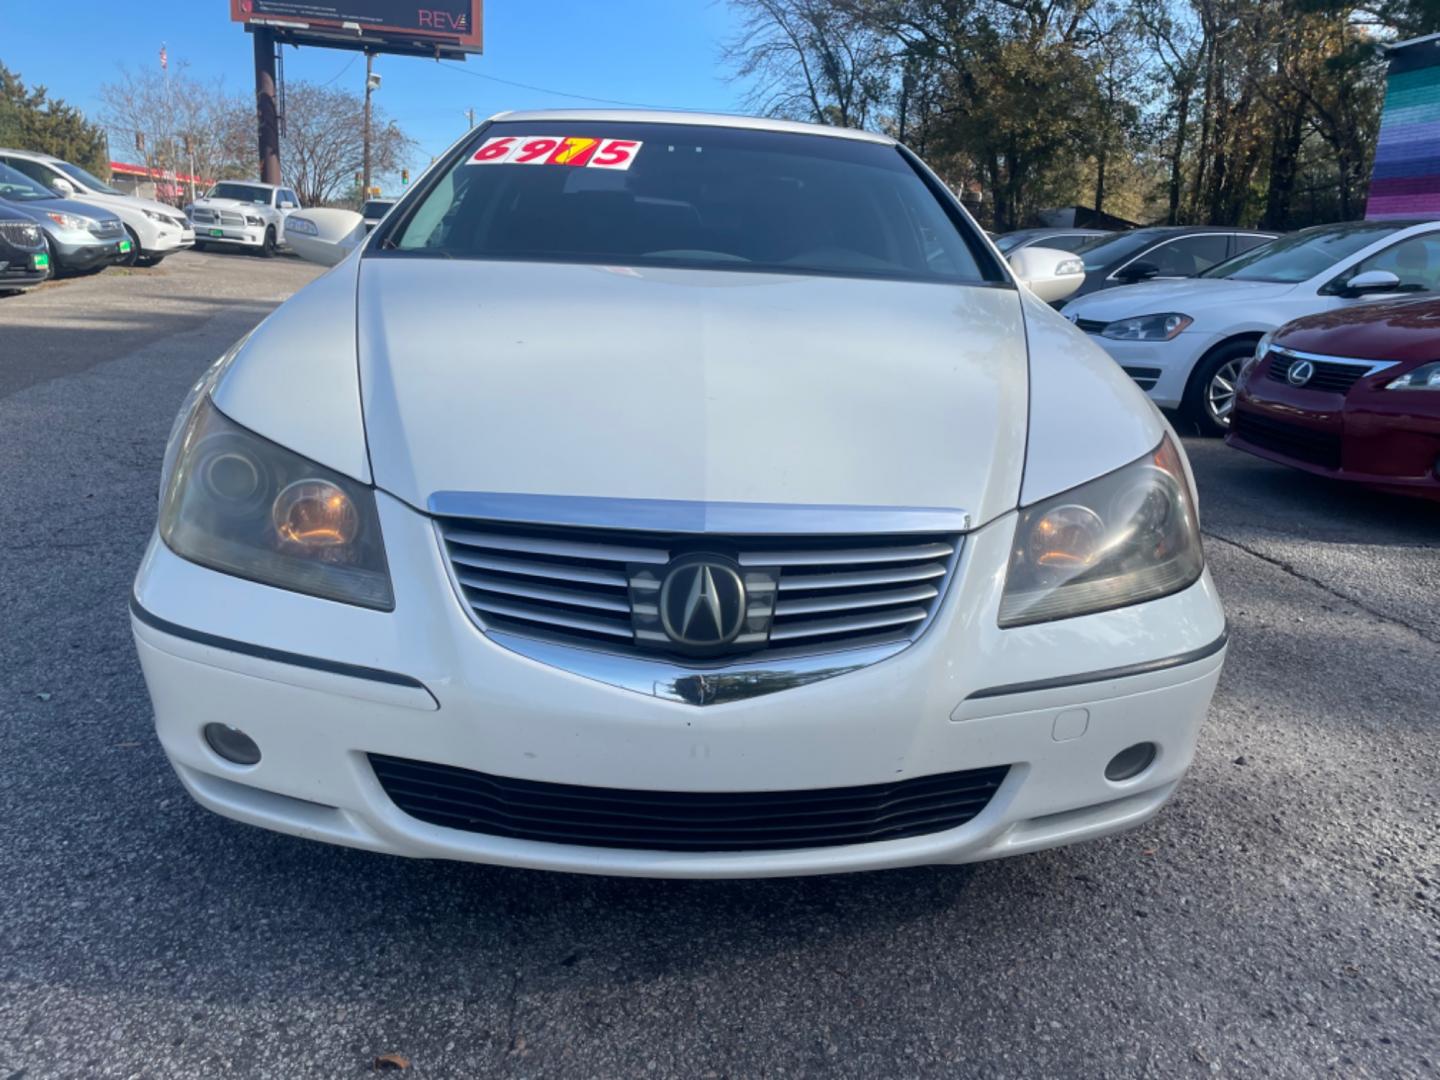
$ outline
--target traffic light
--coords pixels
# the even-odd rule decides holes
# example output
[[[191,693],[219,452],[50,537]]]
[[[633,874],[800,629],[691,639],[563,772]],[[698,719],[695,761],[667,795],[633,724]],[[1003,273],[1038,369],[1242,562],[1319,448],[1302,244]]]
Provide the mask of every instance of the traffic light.
[[[143,155],[145,152],[145,140],[143,132],[135,131],[135,148],[137,152]]]
[[[402,169],[402,186],[407,186],[409,181],[409,174],[408,169]]]

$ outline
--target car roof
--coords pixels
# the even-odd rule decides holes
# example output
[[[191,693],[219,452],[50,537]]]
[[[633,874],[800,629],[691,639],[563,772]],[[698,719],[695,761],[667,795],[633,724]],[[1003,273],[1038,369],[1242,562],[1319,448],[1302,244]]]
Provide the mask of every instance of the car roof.
[[[265,188],[277,190],[287,187],[287,185],[276,185],[254,180],[239,180],[232,179],[228,180],[220,180],[215,182],[212,187],[225,183],[237,183],[249,186]]]
[[[18,156],[36,160],[47,161],[59,161],[64,160],[54,155],[42,152],[19,149],[0,147],[0,154],[6,154]]]
[[[806,134],[891,145],[897,142],[891,137],[861,130],[770,118],[713,113],[639,109],[553,109],[549,110],[529,110],[499,113],[490,118],[491,122],[566,121],[610,122],[641,124],[677,124]]]

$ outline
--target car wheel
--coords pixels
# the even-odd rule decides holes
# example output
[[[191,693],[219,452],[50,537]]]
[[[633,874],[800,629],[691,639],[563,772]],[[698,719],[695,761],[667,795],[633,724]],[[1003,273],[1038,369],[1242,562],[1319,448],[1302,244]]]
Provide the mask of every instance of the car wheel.
[[[1239,374],[1245,362],[1254,354],[1254,342],[1242,341],[1222,346],[1207,354],[1196,367],[1187,389],[1184,410],[1187,417],[1198,426],[1201,435],[1222,436],[1229,430],[1231,414],[1235,404]]]
[[[131,249],[127,254],[118,259],[116,265],[132,267],[138,264],[141,258],[141,250],[139,238],[135,231],[127,225],[125,228],[131,243]]]
[[[263,243],[258,253],[264,258],[271,258],[275,256],[277,252],[277,246],[275,229],[272,227],[267,227]]]

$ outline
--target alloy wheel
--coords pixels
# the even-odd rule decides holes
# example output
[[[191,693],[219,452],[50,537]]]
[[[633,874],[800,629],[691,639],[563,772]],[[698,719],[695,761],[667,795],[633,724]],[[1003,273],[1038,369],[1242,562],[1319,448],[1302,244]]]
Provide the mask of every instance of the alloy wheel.
[[[1227,361],[1218,368],[1212,377],[1206,389],[1206,407],[1212,420],[1222,427],[1228,427],[1236,396],[1236,385],[1242,364],[1241,359],[1235,358]]]

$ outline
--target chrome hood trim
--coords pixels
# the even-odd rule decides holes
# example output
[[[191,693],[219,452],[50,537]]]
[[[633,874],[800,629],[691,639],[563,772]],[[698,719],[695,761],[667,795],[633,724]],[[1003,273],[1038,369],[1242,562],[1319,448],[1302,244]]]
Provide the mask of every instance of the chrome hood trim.
[[[537,495],[532,494],[442,491],[430,495],[426,509],[434,515],[547,526],[574,526],[620,530],[640,530],[694,534],[791,535],[930,533],[967,533],[972,527],[971,516],[964,510],[949,508],[787,504]]]
[[[748,699],[817,682],[864,668],[897,654],[913,644],[909,641],[884,643],[860,649],[735,664],[719,669],[700,669],[667,661],[624,657],[502,632],[486,631],[487,637],[499,646],[537,662],[617,688],[681,704],[705,706]]]

